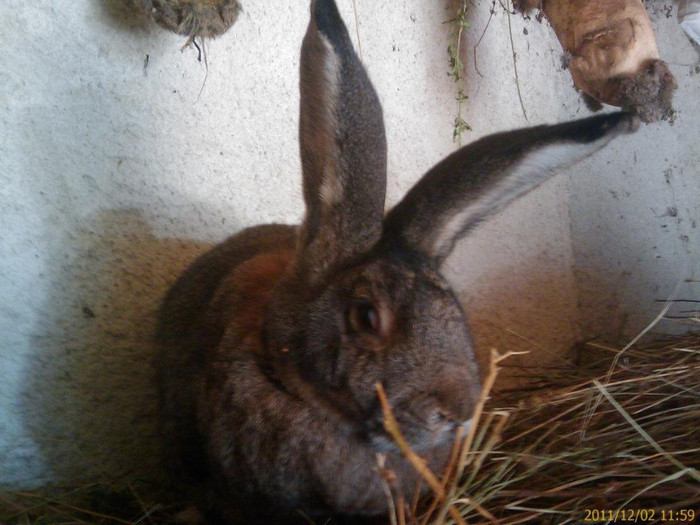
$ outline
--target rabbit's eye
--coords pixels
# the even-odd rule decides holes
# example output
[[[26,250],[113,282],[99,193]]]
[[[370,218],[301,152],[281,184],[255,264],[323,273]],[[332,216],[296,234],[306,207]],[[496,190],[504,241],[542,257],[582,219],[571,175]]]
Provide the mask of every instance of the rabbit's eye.
[[[350,324],[352,329],[357,332],[369,332],[377,334],[380,330],[380,316],[373,304],[368,301],[358,301],[351,306],[349,317]]]

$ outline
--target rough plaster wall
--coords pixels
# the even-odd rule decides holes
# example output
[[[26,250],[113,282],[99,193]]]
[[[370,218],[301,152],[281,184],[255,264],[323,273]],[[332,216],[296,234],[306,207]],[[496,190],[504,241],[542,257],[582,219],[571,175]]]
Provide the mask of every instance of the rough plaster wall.
[[[468,313],[483,370],[488,366],[488,349],[526,351],[530,354],[512,357],[505,362],[499,380],[504,387],[512,384],[510,366],[531,366],[542,367],[557,364],[567,355],[575,334],[576,298],[572,272],[573,256],[569,239],[569,218],[567,206],[566,177],[562,175],[521,199],[504,212],[483,224],[474,234],[459,245],[449,260],[449,274],[461,291],[461,297]],[[505,129],[560,121],[586,115],[588,112],[572,89],[569,74],[557,74],[561,69],[561,48],[549,27],[507,12],[496,2],[483,1],[471,10],[469,39],[463,52],[467,69],[467,89],[466,118],[474,131],[466,135],[471,139]],[[517,57],[517,82],[512,55],[514,50]],[[519,101],[518,84],[522,95],[522,107]],[[513,49],[509,40],[513,34]]]
[[[41,0],[31,3],[7,0],[1,4],[3,68],[0,74],[0,130],[0,335],[0,484],[35,485],[54,479],[78,480],[106,472],[157,472],[157,449],[154,443],[155,398],[150,364],[154,314],[161,296],[180,271],[209,244],[243,228],[261,222],[296,222],[301,215],[297,141],[298,51],[308,18],[308,2],[249,2],[234,29],[208,46],[208,77],[193,48],[180,53],[183,39],[165,32],[123,8],[123,0]],[[558,178],[484,225],[450,258],[448,272],[468,309],[479,348],[538,348],[530,362],[566,348],[574,337],[576,308],[565,177]],[[362,54],[384,105],[389,145],[389,204],[396,202],[426,169],[456,147],[451,141],[455,86],[446,73],[448,1],[407,0],[385,3],[357,0]],[[465,139],[527,124],[517,103],[506,12],[498,6],[478,50],[480,77],[473,65],[472,47],[488,22],[491,1],[475,2],[463,51],[468,73],[465,117],[474,129]],[[511,17],[521,84],[530,124],[557,121],[588,113],[572,90],[568,73],[560,70],[560,50],[548,27]],[[351,34],[356,39],[352,2],[338,0]]]
[[[610,146],[518,202],[499,216],[482,225],[473,237],[461,243],[450,261],[450,274],[462,290],[462,299],[468,311],[484,369],[487,348],[529,350],[529,354],[508,359],[500,378],[507,387],[510,365],[543,367],[559,365],[577,342],[597,338],[624,344],[657,316],[664,305],[657,301],[669,298],[678,284],[675,298],[700,300],[697,223],[700,219],[700,47],[693,45],[678,26],[674,1],[646,0],[660,48],[680,84],[674,101],[679,114],[675,124],[660,123],[642,127],[637,134],[615,140]],[[548,23],[508,16],[499,6],[489,21],[488,2],[481,2],[471,13],[470,39],[466,45],[468,105],[466,119],[475,127],[469,138],[511,127],[589,116],[590,110],[574,89],[558,42]],[[697,322],[664,321],[655,327],[658,334],[698,328]],[[508,35],[512,32],[520,86],[527,120],[519,104]],[[696,303],[676,303],[668,315],[698,317]],[[472,46],[481,37],[475,57]]]
[[[679,84],[674,101],[678,116],[673,127],[664,123],[646,126],[627,141],[614,143],[607,152],[575,167],[569,181],[572,231],[582,338],[598,338],[622,344],[649,325],[660,313],[667,298],[700,300],[700,121],[700,48],[692,43],[678,27],[675,4],[668,1],[646,1],[647,8],[652,18],[662,56],[668,63]],[[652,331],[663,333],[700,328],[697,321],[663,320]],[[675,303],[667,315],[675,317],[699,317],[696,303]],[[596,182],[592,183],[590,174],[596,174]]]
[[[203,241],[219,240],[243,227],[258,222],[297,220],[300,213],[296,135],[297,109],[297,54],[307,17],[304,2],[271,8],[250,6],[230,35],[209,46],[209,77],[199,96],[206,73],[194,50],[180,51],[184,39],[166,33],[124,10],[118,0],[103,2],[99,0],[19,2],[2,3],[2,42],[8,54],[3,59],[0,170],[2,193],[0,313],[0,481],[21,485],[41,483],[49,479],[83,479],[102,472],[153,471],[157,462],[154,435],[155,394],[151,367],[153,326],[157,304],[178,273],[205,247]]]

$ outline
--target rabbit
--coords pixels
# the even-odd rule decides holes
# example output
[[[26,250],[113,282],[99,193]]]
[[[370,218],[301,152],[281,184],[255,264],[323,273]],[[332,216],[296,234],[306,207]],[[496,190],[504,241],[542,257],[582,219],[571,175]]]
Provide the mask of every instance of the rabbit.
[[[394,489],[411,499],[417,486],[424,494],[428,489],[385,430],[376,385],[381,383],[406,441],[438,475],[444,470],[457,431],[468,429],[481,391],[479,376],[464,310],[439,269],[458,241],[482,221],[566,167],[600,149],[615,137],[636,130],[639,119],[627,113],[609,114],[551,126],[540,126],[488,136],[460,149],[436,165],[385,215],[387,156],[382,107],[367,74],[354,51],[347,31],[333,0],[311,0],[311,18],[301,49],[299,134],[305,216],[300,226],[275,224],[252,227],[238,233],[196,260],[173,285],[162,305],[158,329],[158,374],[163,433],[168,463],[179,480],[200,488],[202,515],[219,523],[269,523],[293,521],[295,508],[314,518],[333,516],[368,518],[386,516],[388,506],[377,465],[377,454],[385,454],[386,465],[395,475]]]

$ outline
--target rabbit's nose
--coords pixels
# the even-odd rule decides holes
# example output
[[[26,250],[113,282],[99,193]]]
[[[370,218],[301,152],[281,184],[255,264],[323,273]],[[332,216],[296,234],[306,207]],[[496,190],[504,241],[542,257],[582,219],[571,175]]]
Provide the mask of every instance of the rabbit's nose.
[[[476,388],[473,383],[464,377],[449,376],[442,380],[437,393],[436,398],[441,411],[449,420],[459,424],[465,424],[471,420],[478,398],[478,384]]]

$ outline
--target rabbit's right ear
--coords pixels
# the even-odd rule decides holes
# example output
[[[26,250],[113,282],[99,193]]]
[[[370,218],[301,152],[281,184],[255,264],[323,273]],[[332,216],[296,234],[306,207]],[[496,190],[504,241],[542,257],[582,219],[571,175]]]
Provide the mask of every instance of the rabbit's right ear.
[[[381,106],[369,78],[354,51],[346,28],[333,0],[316,0],[311,2],[311,19],[302,45],[300,79],[300,143],[303,178],[303,193],[306,206],[306,215],[301,228],[294,267],[296,274],[312,285],[318,282],[335,266],[370,249],[381,236],[386,180],[386,142]]]
[[[515,199],[527,193],[564,168],[600,149],[616,136],[637,130],[639,118],[630,114],[620,112],[549,126],[532,127],[489,136],[458,150],[431,169],[386,216],[383,244],[420,253],[439,263],[449,255],[458,239],[462,237],[483,219],[501,210]]]

